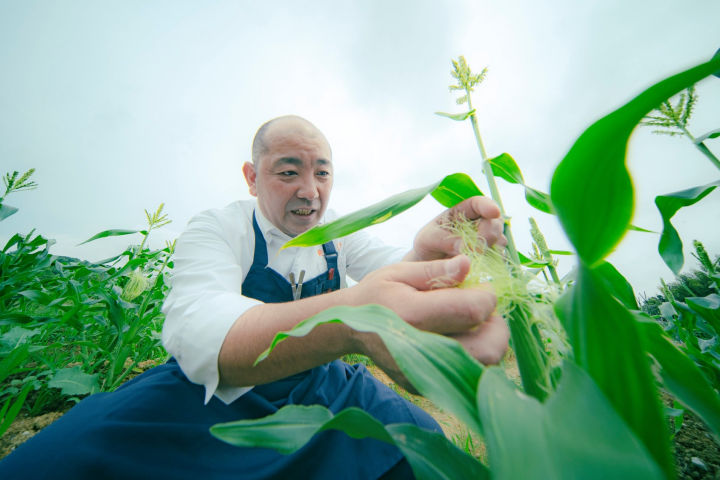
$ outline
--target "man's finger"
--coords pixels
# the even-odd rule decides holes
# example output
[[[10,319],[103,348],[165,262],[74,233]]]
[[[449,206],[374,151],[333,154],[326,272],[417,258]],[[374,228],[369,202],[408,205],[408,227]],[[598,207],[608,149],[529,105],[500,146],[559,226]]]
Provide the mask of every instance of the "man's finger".
[[[499,363],[507,350],[510,336],[510,332],[505,320],[500,316],[494,313],[487,321],[483,323],[476,329],[450,336],[458,340],[473,358],[486,365],[495,364]]]
[[[491,288],[485,289],[463,289],[452,288],[448,289],[441,289],[420,293],[413,306],[417,315],[411,323],[417,328],[442,334],[462,334],[481,329],[486,322],[491,318],[496,306],[496,297]]]
[[[450,218],[454,218],[461,215],[468,219],[473,220],[480,218],[491,219],[500,217],[500,210],[497,204],[492,200],[486,197],[480,196],[476,196],[467,199],[450,209],[449,212]]]
[[[446,287],[454,286],[461,282],[468,274],[470,267],[470,262],[469,258],[463,255],[459,255],[452,258],[421,262],[403,262],[393,265],[389,279],[407,284],[418,290],[430,290],[439,286]]]
[[[503,233],[504,221],[500,218],[495,218],[490,220],[485,220],[478,222],[478,236],[484,240],[488,246],[496,245],[503,246],[507,245],[507,240]]]

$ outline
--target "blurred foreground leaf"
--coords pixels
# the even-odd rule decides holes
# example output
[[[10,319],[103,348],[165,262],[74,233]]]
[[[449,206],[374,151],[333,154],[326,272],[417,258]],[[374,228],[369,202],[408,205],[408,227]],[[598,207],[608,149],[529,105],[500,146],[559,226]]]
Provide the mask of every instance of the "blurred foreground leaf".
[[[271,448],[286,454],[295,452],[307,443],[317,433],[332,429],[342,431],[354,438],[372,438],[388,443],[396,445],[406,457],[418,479],[434,480],[439,479],[490,479],[488,470],[480,463],[457,448],[441,434],[427,431],[410,424],[393,424],[385,426],[363,410],[354,407],[346,409],[334,415],[325,407],[318,405],[307,406],[289,405],[282,408],[275,414],[256,420],[244,420],[214,425],[210,430],[211,434],[223,441],[235,446]]]
[[[459,343],[447,337],[415,329],[389,309],[378,305],[367,305],[358,307],[340,306],[331,308],[301,322],[291,331],[278,333],[269,348],[258,358],[258,362],[267,357],[275,346],[289,336],[300,337],[306,335],[316,326],[327,323],[343,323],[360,332],[373,332],[379,335],[405,376],[420,393],[444,410],[453,414],[478,433],[482,433],[475,406],[475,397],[477,386],[483,367],[469,355]]]
[[[489,462],[492,467],[493,478],[522,479],[590,479],[625,478],[665,479],[662,472],[644,447],[636,438],[586,373],[570,362],[565,362],[558,390],[543,403],[520,392],[514,384],[507,379],[498,367],[487,368],[481,379],[478,392],[478,407],[485,428]]]
[[[580,136],[555,171],[551,186],[551,198],[564,229],[583,262],[591,266],[605,257],[618,243],[627,229],[633,212],[633,186],[625,164],[625,155],[630,134],[647,113],[668,98],[716,71],[720,68],[720,56],[708,62],[670,77],[650,87],[625,105],[594,123]]]
[[[556,311],[566,330],[573,349],[575,362],[589,374],[616,410],[666,472],[672,471],[672,462],[663,410],[659,401],[656,386],[634,317],[614,296],[626,297],[625,293],[617,278],[604,267],[598,272],[580,264],[575,285],[556,303]]]

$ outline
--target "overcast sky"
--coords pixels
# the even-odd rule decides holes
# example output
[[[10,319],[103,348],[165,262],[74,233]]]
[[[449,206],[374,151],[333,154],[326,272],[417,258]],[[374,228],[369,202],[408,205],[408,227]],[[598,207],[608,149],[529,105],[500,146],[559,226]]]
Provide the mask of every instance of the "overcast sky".
[[[487,191],[470,125],[435,116],[437,110],[461,112],[449,90],[451,59],[464,54],[473,69],[490,68],[487,78],[473,97],[486,147],[491,157],[506,151],[515,157],[529,185],[547,191],[554,168],[584,128],[658,80],[710,58],[720,46],[719,0],[489,1],[195,1],[56,1],[0,0],[0,162],[2,172],[36,168],[37,190],[13,194],[4,202],[21,210],[0,223],[0,240],[31,229],[57,240],[52,252],[97,260],[118,252],[129,238],[104,239],[81,247],[75,245],[106,228],[144,228],[144,211],[164,202],[172,224],[157,233],[155,245],[178,235],[193,214],[249,196],[241,171],[257,127],[267,119],[291,112],[305,117],[324,131],[333,148],[336,176],[331,206],[344,214],[401,191],[433,183],[449,173],[467,172]],[[635,224],[660,232],[662,223],[653,203],[654,196],[716,181],[720,173],[684,138],[652,135],[648,129],[638,129],[631,139],[628,163],[636,184]],[[640,292],[654,293],[660,277],[673,278],[657,254],[657,235],[631,232],[610,259]],[[520,251],[531,250],[527,218],[534,215],[553,249],[570,248],[555,218],[526,207],[520,188],[498,181]],[[679,211],[674,221],[687,247],[695,237],[703,241],[713,255],[720,254],[720,191],[715,191],[695,207]],[[391,244],[410,245],[414,231],[442,209],[431,200],[372,230]],[[689,128],[696,136],[720,127],[720,79],[710,78],[698,85],[699,101]],[[720,155],[720,138],[707,144]],[[685,265],[696,266],[689,254]]]

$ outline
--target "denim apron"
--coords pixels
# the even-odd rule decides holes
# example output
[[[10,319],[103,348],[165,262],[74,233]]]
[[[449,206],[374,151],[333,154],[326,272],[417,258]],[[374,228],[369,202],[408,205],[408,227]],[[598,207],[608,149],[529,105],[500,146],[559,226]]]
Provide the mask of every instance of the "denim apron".
[[[277,381],[255,387],[229,405],[214,397],[204,405],[204,386],[191,383],[183,374],[175,360],[171,360],[121,385],[115,392],[91,395],[0,462],[0,476],[3,480],[38,478],[67,479],[329,479],[376,479],[400,470],[411,476],[398,448],[373,439],[353,439],[338,431],[323,431],[294,454],[282,455],[271,449],[234,447],[212,437],[208,429],[216,423],[264,417],[289,404],[322,404],[335,413],[349,407],[362,408],[383,423],[412,423],[429,430],[441,431],[437,423],[425,412],[399,396],[372,376],[362,364],[350,365],[337,360]],[[254,217],[255,247],[253,264],[242,285],[242,294],[269,303],[290,301],[293,297],[290,283],[267,265],[266,243]],[[329,270],[303,284],[302,298],[340,288],[337,270],[337,253],[331,241],[322,246]]]

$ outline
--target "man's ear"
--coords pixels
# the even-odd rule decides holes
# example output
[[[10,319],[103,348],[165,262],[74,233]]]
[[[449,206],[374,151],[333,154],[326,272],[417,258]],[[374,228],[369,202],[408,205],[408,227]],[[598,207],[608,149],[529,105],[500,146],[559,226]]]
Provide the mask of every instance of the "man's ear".
[[[249,188],[249,193],[253,196],[257,196],[256,181],[256,173],[255,166],[249,162],[245,162],[242,167],[242,169],[244,176]]]

